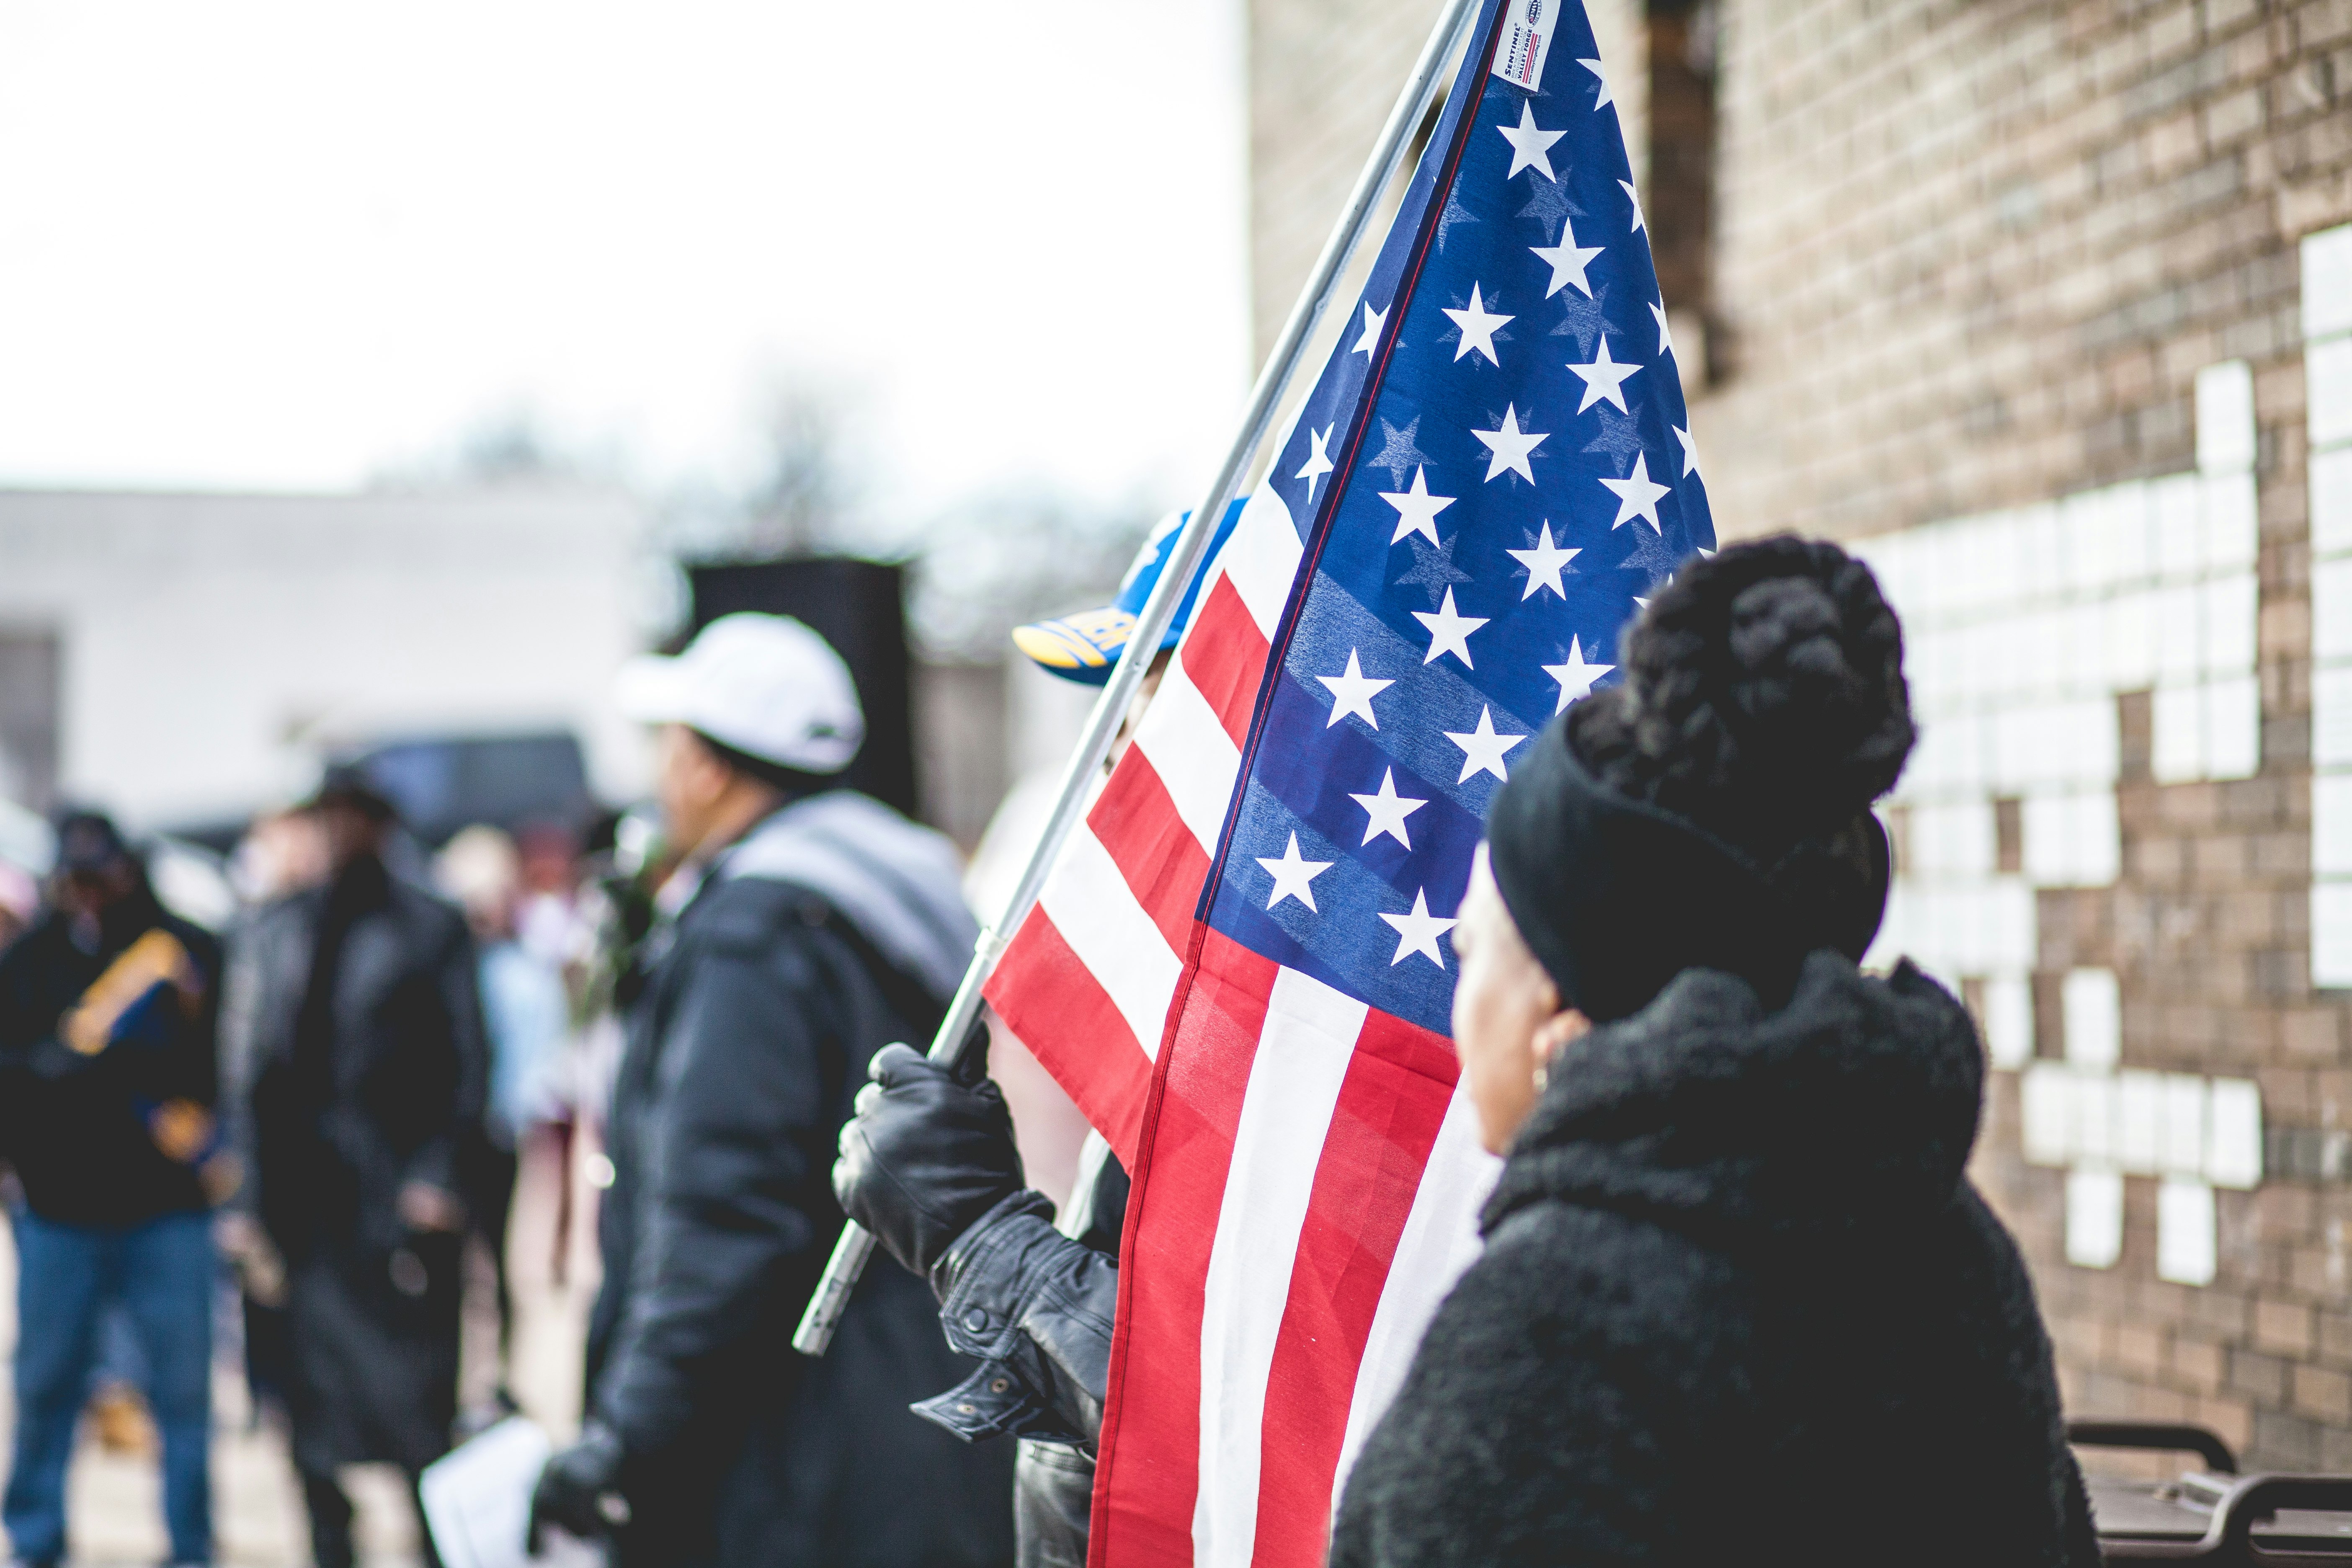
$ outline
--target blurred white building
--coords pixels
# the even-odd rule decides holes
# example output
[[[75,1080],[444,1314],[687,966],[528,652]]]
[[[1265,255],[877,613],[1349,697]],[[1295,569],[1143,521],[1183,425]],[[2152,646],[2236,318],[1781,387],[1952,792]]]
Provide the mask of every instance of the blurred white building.
[[[288,800],[322,750],[394,736],[570,729],[584,746],[593,787],[608,800],[635,795],[646,783],[642,738],[605,701],[614,667],[644,643],[658,606],[641,509],[620,492],[583,488],[522,486],[463,490],[313,495],[0,491],[0,797],[41,809],[60,799],[103,805],[142,827],[220,820]]]

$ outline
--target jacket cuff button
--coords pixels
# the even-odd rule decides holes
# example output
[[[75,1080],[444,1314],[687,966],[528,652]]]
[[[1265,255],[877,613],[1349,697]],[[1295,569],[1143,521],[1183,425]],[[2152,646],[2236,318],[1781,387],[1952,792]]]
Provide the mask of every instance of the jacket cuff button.
[[[989,1323],[989,1315],[983,1309],[973,1308],[965,1314],[963,1321],[965,1326],[971,1331],[977,1331],[985,1330]]]

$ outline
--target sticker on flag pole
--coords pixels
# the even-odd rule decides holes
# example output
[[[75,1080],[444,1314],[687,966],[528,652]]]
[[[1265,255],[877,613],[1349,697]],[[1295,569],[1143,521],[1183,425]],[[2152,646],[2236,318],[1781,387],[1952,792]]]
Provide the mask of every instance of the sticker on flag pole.
[[[1567,0],[1510,0],[1502,37],[1495,53],[1491,73],[1519,87],[1532,89],[1540,80],[1548,51],[1557,28],[1557,16]]]

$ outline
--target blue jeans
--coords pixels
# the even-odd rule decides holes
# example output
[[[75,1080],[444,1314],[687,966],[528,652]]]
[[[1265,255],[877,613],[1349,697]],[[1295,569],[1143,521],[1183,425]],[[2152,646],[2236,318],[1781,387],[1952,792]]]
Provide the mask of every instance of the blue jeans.
[[[13,1216],[19,1266],[19,1337],[15,1357],[16,1411],[14,1465],[1,1513],[16,1556],[35,1563],[62,1560],[66,1554],[65,1483],[77,1423],[98,1355],[101,1310],[110,1300],[125,1309],[146,1361],[145,1393],[161,1435],[166,1516],[174,1563],[207,1563],[213,1554],[209,1481],[211,1321],[215,1259],[208,1215],[171,1215],[130,1227],[90,1227],[47,1222],[21,1206]]]

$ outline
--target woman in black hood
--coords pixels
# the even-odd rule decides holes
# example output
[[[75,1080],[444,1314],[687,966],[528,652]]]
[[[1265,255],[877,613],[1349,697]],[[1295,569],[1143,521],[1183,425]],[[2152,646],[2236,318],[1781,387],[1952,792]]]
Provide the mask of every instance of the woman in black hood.
[[[1508,1158],[1481,1219],[1486,1249],[1438,1310],[1402,1392],[1354,1466],[1334,1523],[1334,1568],[1504,1563],[2095,1564],[2099,1560],[2079,1472],[2064,1440],[2050,1347],[2021,1256],[1963,1173],[1980,1113],[1983,1050],[1961,1005],[1907,962],[1882,979],[1856,968],[1884,913],[1889,854],[1870,804],[1893,785],[1913,742],[1898,624],[1868,570],[1832,544],[1780,538],[1734,547],[1686,567],[1627,632],[1623,682],[1578,702],[1545,731],[1497,795],[1454,937],[1462,968],[1453,1010],[1457,1049],[1488,1148]]]

